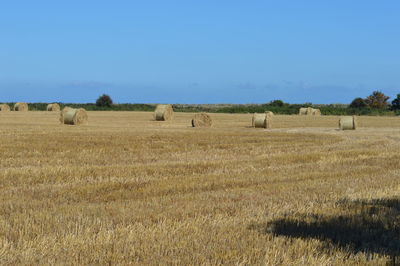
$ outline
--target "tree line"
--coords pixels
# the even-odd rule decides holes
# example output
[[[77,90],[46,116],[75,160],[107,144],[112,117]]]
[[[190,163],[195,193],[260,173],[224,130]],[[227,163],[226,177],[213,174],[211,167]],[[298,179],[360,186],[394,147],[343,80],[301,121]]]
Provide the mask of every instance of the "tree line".
[[[296,104],[290,104],[280,100],[276,100],[263,104],[242,104],[220,105],[207,104],[201,105],[193,105],[173,104],[174,111],[179,112],[198,112],[221,113],[261,113],[267,111],[271,111],[277,114],[298,114],[300,107],[307,107],[320,108],[322,115],[400,115],[400,93],[393,101],[389,101],[390,97],[379,91],[375,91],[365,98],[357,97],[349,104],[314,104],[310,103]],[[89,111],[104,111],[108,110],[119,111],[148,111],[150,112],[155,110],[155,104],[133,104],[129,103],[123,104],[114,104],[109,95],[104,94],[97,98],[96,103],[84,103],[80,104],[72,103],[59,103],[61,107],[69,106],[75,108],[84,108]],[[29,110],[46,110],[47,103],[29,103]],[[9,103],[11,107],[14,103]]]
[[[262,104],[233,104],[228,106],[210,105],[173,105],[175,111],[182,112],[203,112],[226,113],[253,113],[271,111],[277,114],[298,114],[299,109],[302,107],[312,107],[319,108],[324,115],[400,115],[400,94],[391,102],[389,102],[390,97],[379,91],[373,91],[372,94],[365,98],[357,97],[348,105],[333,104],[323,105],[315,105],[311,103],[297,104],[290,104],[280,100],[274,100],[268,103]],[[113,105],[113,101],[109,95],[103,94],[96,100],[96,108],[105,108],[116,109],[117,105]],[[139,108],[143,111],[147,111],[155,107],[150,105],[136,105],[135,108]]]
[[[385,95],[385,94],[380,91],[374,91],[372,94],[365,98],[362,98],[358,97],[353,100],[349,106],[351,108],[358,108],[363,109],[361,108],[380,109],[387,109],[397,111],[395,110],[400,110],[400,94],[397,94],[397,96],[391,103],[390,105],[389,101],[390,97]]]

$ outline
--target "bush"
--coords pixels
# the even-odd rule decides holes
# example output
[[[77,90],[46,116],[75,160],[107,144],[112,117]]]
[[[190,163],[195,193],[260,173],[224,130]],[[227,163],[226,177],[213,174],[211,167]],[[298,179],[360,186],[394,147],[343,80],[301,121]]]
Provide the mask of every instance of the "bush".
[[[386,95],[379,91],[374,91],[372,94],[365,99],[366,104],[371,108],[379,109],[383,109],[387,107],[388,106],[388,102],[387,102],[390,97],[386,96]]]
[[[110,96],[105,94],[101,95],[96,101],[96,106],[101,107],[111,107],[113,103],[113,102]]]
[[[270,102],[269,105],[274,106],[276,106],[280,107],[284,106],[284,102],[281,100],[274,100]]]
[[[400,94],[397,94],[397,98],[392,101],[391,109],[394,110],[400,110]]]
[[[352,108],[363,108],[367,107],[367,105],[364,99],[363,99],[359,97],[357,98],[355,98],[351,103],[349,107]]]

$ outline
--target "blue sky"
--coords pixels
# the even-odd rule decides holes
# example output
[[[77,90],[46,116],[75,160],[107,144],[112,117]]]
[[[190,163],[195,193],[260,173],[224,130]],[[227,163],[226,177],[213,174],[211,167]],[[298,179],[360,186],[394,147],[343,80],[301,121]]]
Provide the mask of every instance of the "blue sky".
[[[377,88],[393,98],[400,90],[400,1],[344,0],[327,1],[319,0],[292,1],[226,0],[179,1],[169,0],[125,1],[77,0],[61,1],[3,1],[0,5],[0,102],[15,101],[40,102],[94,102],[101,93],[109,93],[116,103],[262,103],[277,99],[293,103],[309,102],[318,103],[347,103],[357,96],[365,97]]]

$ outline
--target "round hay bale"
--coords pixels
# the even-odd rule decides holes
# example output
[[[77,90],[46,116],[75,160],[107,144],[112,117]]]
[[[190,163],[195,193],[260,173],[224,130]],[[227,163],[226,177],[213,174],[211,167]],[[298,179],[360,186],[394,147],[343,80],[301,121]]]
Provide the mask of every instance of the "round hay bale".
[[[312,115],[317,116],[321,116],[321,112],[320,109],[312,109]]]
[[[154,119],[157,121],[164,121],[171,120],[173,117],[173,110],[172,105],[168,104],[160,104],[158,105],[157,106],[154,115]]]
[[[192,120],[192,127],[211,127],[212,125],[212,121],[211,116],[205,113],[198,113],[200,114],[195,114],[193,119]]]
[[[268,129],[272,128],[272,123],[273,117],[270,113],[269,116],[267,113],[265,121],[265,125],[264,127]]]
[[[76,125],[87,124],[88,120],[88,116],[86,110],[82,108],[78,109],[71,108],[69,107],[65,107],[60,113],[60,122],[63,124]]]
[[[254,113],[252,117],[252,127],[257,127],[256,125],[256,121],[258,126],[262,124],[263,123],[265,118],[265,114]]]
[[[318,109],[316,109],[309,107],[305,108],[300,108],[299,111],[299,115],[307,115],[311,116],[311,115],[315,116],[319,116],[321,115],[321,111]]]
[[[60,107],[59,104],[55,103],[51,104],[49,104],[47,105],[47,109],[45,110],[50,111],[60,111]]]
[[[300,108],[299,111],[299,115],[307,115],[307,108]]]
[[[14,111],[28,111],[29,108],[27,103],[21,102],[19,102],[15,104],[14,107]]]
[[[268,116],[273,117],[274,115],[275,114],[271,111],[267,111],[264,113]]]
[[[5,104],[0,104],[0,111],[6,111],[7,112],[11,110],[9,105]]]
[[[270,114],[262,113],[264,114],[254,113],[252,120],[252,127],[259,128],[271,128],[272,126],[272,115]]]
[[[357,128],[357,124],[356,117],[354,116],[343,116],[345,117],[340,117],[339,122],[339,129],[342,130],[355,130]]]

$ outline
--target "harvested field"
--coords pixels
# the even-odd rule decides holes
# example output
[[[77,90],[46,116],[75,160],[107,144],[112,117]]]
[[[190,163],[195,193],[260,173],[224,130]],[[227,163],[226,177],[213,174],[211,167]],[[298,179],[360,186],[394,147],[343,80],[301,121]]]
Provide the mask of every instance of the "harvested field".
[[[153,120],[153,113],[145,112],[89,112],[90,124],[77,127],[60,125],[58,112],[5,112],[0,114],[0,264],[130,264],[139,265],[178,264],[321,265],[384,265],[397,250],[386,243],[400,243],[398,226],[386,226],[392,217],[398,220],[400,207],[400,117],[357,117],[358,127],[356,131],[339,131],[337,116],[290,116],[274,115],[274,129],[250,128],[251,114],[213,114],[213,128],[192,129],[190,113],[174,113],[174,120],[162,123]],[[367,233],[374,239],[367,251],[361,243],[368,243],[369,235],[362,235],[372,226],[377,230]],[[375,221],[380,217],[385,217],[381,224]]]

